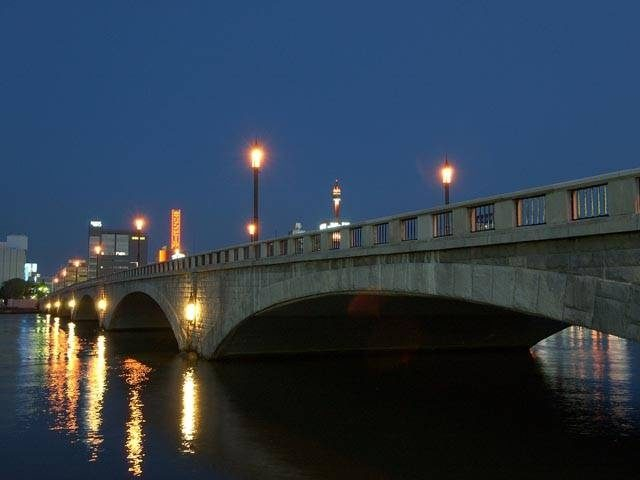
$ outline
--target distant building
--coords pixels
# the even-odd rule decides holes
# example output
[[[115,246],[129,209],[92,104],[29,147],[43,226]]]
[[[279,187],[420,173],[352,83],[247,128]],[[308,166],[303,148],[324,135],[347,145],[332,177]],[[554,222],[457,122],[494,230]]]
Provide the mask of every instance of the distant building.
[[[323,222],[318,226],[320,230],[330,229],[349,225],[350,222],[340,220],[341,206],[341,188],[337,179],[336,180],[332,188],[332,211],[333,217],[331,220]]]
[[[41,277],[41,276],[38,272],[38,267],[37,263],[25,263],[24,268],[24,280],[29,282],[38,283]]]
[[[84,259],[72,258],[67,261],[66,265],[59,269],[55,276],[58,280],[54,286],[54,289],[56,289],[68,286],[74,283],[79,283],[88,280],[88,272],[87,261]]]
[[[101,221],[95,220],[90,222],[88,238],[88,278],[95,278],[97,270],[99,270],[98,277],[115,272],[146,265],[148,261],[148,234],[143,231],[136,231],[121,229],[110,229],[104,228]]]
[[[23,278],[24,274],[24,268],[26,261],[26,254],[28,246],[28,237],[24,235],[8,235],[5,242],[0,242],[0,283],[13,278]]]

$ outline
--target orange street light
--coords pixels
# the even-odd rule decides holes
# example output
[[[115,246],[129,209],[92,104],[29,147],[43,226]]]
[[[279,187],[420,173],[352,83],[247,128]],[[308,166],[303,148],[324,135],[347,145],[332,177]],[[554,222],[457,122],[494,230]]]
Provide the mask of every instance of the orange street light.
[[[137,231],[138,232],[137,237],[137,261],[136,266],[139,267],[140,265],[140,245],[142,230],[145,224],[145,220],[141,217],[138,217],[134,219],[134,224]]]
[[[102,246],[99,244],[94,246],[94,250],[96,257],[96,273],[95,277],[97,278],[99,275],[99,265],[100,255],[103,254]]]
[[[78,281],[78,270],[81,263],[80,260],[77,259],[73,261],[73,265],[75,268],[75,282],[73,283],[77,283]]]
[[[140,232],[143,228],[145,224],[145,222],[144,218],[140,217],[138,217],[134,219],[134,223],[136,230]]]
[[[258,215],[259,207],[259,173],[262,162],[265,156],[264,148],[256,140],[251,148],[249,153],[251,164],[253,171],[253,181],[254,185],[253,200],[253,223],[255,230],[252,236],[252,241],[257,241],[259,237],[259,213]]]
[[[452,181],[453,175],[453,167],[449,164],[448,159],[445,153],[445,162],[441,169],[441,175],[444,191],[444,198],[445,204],[449,204],[449,195],[450,185]]]
[[[250,241],[253,242],[254,240],[254,236],[256,232],[256,227],[255,223],[249,223],[247,226],[247,232],[249,233],[250,237]]]
[[[254,169],[259,169],[264,158],[264,151],[263,147],[259,145],[256,140],[250,150],[251,167]]]

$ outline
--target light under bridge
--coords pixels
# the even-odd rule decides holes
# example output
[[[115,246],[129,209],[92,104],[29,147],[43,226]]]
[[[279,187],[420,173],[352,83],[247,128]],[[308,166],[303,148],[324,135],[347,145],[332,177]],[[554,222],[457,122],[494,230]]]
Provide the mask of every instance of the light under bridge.
[[[52,294],[49,301],[61,306],[51,313],[80,320],[97,320],[106,330],[171,328],[180,350],[192,350],[207,358],[225,358],[246,355],[459,348],[527,347],[570,325],[579,325],[631,339],[640,340],[640,261],[639,168],[600,176],[469,201],[354,224],[335,230],[316,231],[240,245],[121,272],[67,287]],[[184,311],[190,303],[196,306],[194,320]],[[73,298],[76,308],[67,307]]]

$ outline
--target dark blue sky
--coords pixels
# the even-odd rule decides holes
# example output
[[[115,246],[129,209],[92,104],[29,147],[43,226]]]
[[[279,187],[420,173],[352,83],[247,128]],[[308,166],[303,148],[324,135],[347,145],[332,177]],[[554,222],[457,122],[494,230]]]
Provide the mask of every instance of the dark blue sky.
[[[256,2],[85,2],[3,0],[0,4],[0,192],[1,200],[0,235],[23,232],[30,236],[29,260],[41,262],[47,273],[71,256],[85,254],[88,220],[100,217],[108,226],[125,226],[138,211],[149,217],[153,249],[167,243],[169,208],[183,208],[186,243],[190,249],[205,250],[245,240],[245,222],[251,215],[251,175],[244,158],[245,148],[256,135],[265,141],[270,152],[262,178],[262,213],[265,237],[286,232],[297,219],[309,228],[329,215],[331,182],[339,176],[344,188],[344,215],[355,221],[396,212],[429,207],[442,200],[435,172],[445,150],[458,168],[452,198],[459,200],[638,166],[640,98],[639,28],[640,6],[637,2],[343,2],[260,1]]]

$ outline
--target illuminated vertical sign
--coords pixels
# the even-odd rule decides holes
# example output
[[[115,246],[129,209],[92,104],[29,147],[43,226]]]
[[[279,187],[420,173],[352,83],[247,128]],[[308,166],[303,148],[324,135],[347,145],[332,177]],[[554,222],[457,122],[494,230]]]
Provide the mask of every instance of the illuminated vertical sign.
[[[171,251],[174,252],[180,251],[181,247],[181,209],[171,209],[170,230],[170,243]]]

